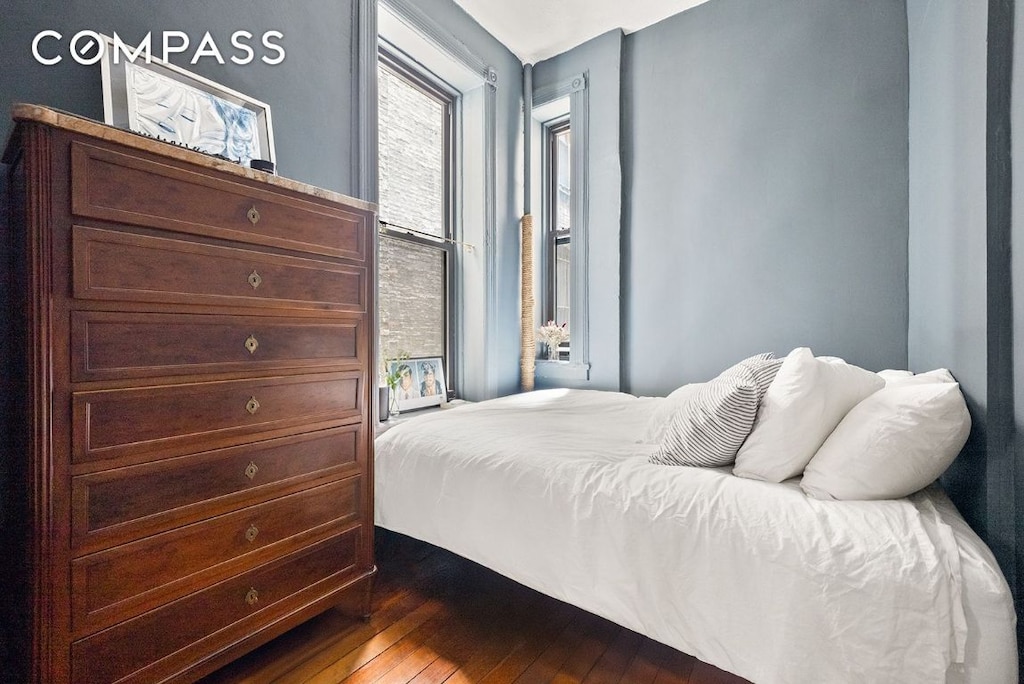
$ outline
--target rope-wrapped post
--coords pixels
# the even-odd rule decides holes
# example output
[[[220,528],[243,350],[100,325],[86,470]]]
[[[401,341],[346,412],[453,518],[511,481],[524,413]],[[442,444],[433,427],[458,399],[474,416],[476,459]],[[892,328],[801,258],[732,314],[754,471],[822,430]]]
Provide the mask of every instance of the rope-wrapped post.
[[[534,321],[533,264],[533,218],[531,214],[527,214],[522,217],[521,244],[521,384],[523,391],[532,391],[534,387],[536,349]]]

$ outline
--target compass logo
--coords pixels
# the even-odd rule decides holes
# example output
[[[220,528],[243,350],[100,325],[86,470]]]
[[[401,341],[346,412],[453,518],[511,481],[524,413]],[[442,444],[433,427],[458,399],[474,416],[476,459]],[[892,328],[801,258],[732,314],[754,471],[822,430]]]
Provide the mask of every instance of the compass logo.
[[[54,30],[43,30],[36,34],[32,42],[32,53],[36,61],[45,66],[57,65],[65,58],[61,51],[66,50],[71,59],[82,65],[93,65],[101,61],[109,50],[113,50],[112,59],[114,64],[119,64],[122,60],[134,63],[140,59],[147,63],[153,62],[154,37],[151,31],[136,45],[124,42],[115,31],[112,40],[93,30],[83,30],[74,34],[64,46],[64,35]],[[192,50],[190,36],[182,31],[165,31],[158,34],[161,61],[167,62],[170,55],[187,53],[191,50],[190,64],[194,65],[205,59],[212,59],[221,64],[226,64],[225,53],[233,64],[250,65],[257,57],[257,48],[260,52],[259,60],[266,64],[277,65],[284,61],[286,54],[281,42],[284,37],[282,32],[274,30],[267,31],[260,35],[257,43],[253,32],[239,29],[230,35],[230,51],[224,52],[210,32],[206,32]]]

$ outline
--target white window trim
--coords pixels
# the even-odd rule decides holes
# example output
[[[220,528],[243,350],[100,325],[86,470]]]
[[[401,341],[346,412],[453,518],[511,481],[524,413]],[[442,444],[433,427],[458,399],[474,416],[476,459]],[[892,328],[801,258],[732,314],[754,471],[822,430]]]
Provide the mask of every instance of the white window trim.
[[[457,211],[453,217],[453,238],[473,247],[455,251],[456,285],[453,316],[458,363],[459,395],[475,401],[497,396],[497,364],[491,362],[492,350],[497,347],[498,270],[497,265],[497,102],[498,72],[417,6],[415,0],[355,0],[353,10],[358,36],[355,47],[358,69],[353,99],[359,103],[355,135],[359,148],[354,171],[362,198],[376,203],[379,199],[377,183],[377,110],[376,55],[379,34],[462,92],[456,110],[456,146],[463,154],[454,190]]]
[[[572,139],[570,158],[570,183],[572,190],[570,205],[570,237],[572,248],[570,267],[570,357],[568,361],[537,360],[535,374],[538,379],[553,381],[579,380],[588,381],[590,374],[589,304],[589,164],[589,94],[587,86],[588,73],[583,72],[534,92],[532,116],[541,132],[545,123],[568,115]],[[553,258],[544,247],[538,251],[544,255],[541,272],[547,272],[547,259]],[[548,193],[544,192],[544,217],[550,216]],[[542,239],[549,228],[545,217]],[[541,166],[547,174],[547,164],[542,161]]]

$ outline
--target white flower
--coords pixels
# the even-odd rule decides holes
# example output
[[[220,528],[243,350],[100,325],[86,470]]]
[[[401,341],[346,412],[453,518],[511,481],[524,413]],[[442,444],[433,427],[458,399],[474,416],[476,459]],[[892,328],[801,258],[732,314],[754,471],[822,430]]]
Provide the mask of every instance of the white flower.
[[[552,347],[556,347],[569,339],[569,331],[565,323],[558,325],[553,321],[549,321],[538,329],[538,335],[543,342]]]

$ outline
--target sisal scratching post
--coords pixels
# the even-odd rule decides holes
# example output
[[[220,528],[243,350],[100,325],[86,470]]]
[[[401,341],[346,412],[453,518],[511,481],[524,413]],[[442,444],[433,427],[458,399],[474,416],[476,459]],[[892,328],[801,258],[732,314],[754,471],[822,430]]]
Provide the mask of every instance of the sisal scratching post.
[[[533,391],[535,382],[536,343],[535,338],[533,275],[533,218],[531,212],[531,152],[532,148],[531,135],[534,122],[532,117],[533,103],[533,91],[532,64],[525,64],[523,72],[523,192],[523,212],[521,236],[521,387],[524,392]]]
[[[531,214],[527,214],[522,218],[521,247],[521,274],[522,278],[521,287],[521,383],[523,391],[532,391],[534,387],[536,348],[534,324],[533,261],[533,218]]]

